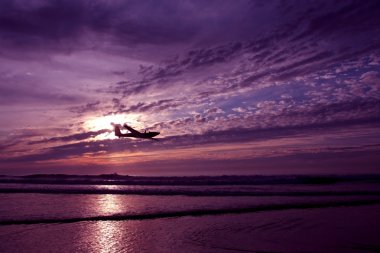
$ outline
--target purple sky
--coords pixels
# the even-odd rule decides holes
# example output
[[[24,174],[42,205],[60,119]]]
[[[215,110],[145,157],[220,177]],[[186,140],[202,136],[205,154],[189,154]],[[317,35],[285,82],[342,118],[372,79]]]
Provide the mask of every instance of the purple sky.
[[[327,0],[305,1],[261,1],[161,1],[3,0],[0,11],[0,174],[67,173],[79,174],[118,173],[136,175],[259,174],[294,173],[380,173],[380,1],[335,1]],[[136,128],[161,131],[160,142],[145,140],[117,139],[113,136],[111,122],[118,123],[126,122]]]

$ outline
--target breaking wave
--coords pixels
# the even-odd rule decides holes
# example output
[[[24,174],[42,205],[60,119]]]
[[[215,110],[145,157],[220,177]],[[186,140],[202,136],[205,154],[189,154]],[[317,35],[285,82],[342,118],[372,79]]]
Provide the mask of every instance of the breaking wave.
[[[78,217],[65,218],[27,219],[14,219],[0,221],[0,225],[25,225],[40,224],[63,223],[70,223],[88,221],[115,221],[138,220],[156,219],[165,218],[174,218],[190,216],[196,217],[196,216],[219,215],[248,213],[268,211],[276,211],[296,209],[309,209],[318,208],[341,207],[372,205],[380,204],[380,199],[375,199],[371,200],[362,200],[342,201],[315,203],[303,203],[281,204],[273,204],[252,206],[235,208],[207,209],[198,209],[174,211],[170,211],[147,213],[117,214],[100,216]]]

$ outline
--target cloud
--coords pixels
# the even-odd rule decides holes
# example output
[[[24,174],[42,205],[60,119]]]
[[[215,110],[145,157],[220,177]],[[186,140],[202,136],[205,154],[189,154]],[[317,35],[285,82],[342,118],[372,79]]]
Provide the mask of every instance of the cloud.
[[[277,131],[284,134],[284,129],[301,129],[339,125],[346,127],[358,124],[377,124],[380,115],[379,74],[376,66],[380,53],[380,28],[377,18],[380,14],[379,1],[309,1],[244,1],[225,2],[217,1],[161,1],[159,5],[154,1],[41,1],[35,0],[27,2],[4,0],[0,12],[0,64],[4,69],[0,74],[0,108],[7,116],[0,129],[19,124],[20,118],[44,131],[46,123],[61,127],[69,125],[73,127],[91,117],[115,114],[133,114],[138,122],[152,130],[160,130],[169,148],[180,148],[210,144],[220,145],[246,142],[241,133],[250,141],[259,141],[255,136],[259,134],[270,141]],[[124,151],[159,152],[163,147],[156,143],[131,142],[139,148],[116,144],[112,141],[90,142],[85,140],[105,132],[76,129],[80,132],[69,131],[48,139],[44,133],[23,139],[19,142],[2,144],[3,151],[29,144],[46,148],[18,154],[26,161],[37,161],[90,156],[99,152],[106,154]],[[355,146],[365,147],[366,140],[361,140],[362,145]],[[269,135],[264,130],[273,131]]]
[[[88,112],[93,112],[97,110],[99,105],[100,105],[100,101],[95,101],[97,102],[88,103],[82,106],[71,107],[69,110],[72,112],[76,113],[81,114]]]
[[[282,14],[281,23],[269,22],[268,33],[259,34],[254,37],[236,37],[234,42],[225,43],[222,39],[218,45],[196,48],[155,65],[141,66],[140,71],[141,79],[120,82],[111,87],[112,92],[122,94],[127,97],[146,92],[153,92],[159,89],[185,85],[181,82],[187,82],[187,87],[200,86],[205,89],[199,93],[205,94],[206,89],[211,89],[211,83],[214,87],[212,93],[222,94],[248,87],[259,87],[264,84],[271,83],[285,83],[292,80],[327,70],[344,61],[363,56],[380,48],[380,43],[367,34],[367,30],[380,35],[380,29],[375,25],[374,18],[379,11],[378,3],[373,0],[365,3],[353,2],[347,2],[332,6],[328,1],[324,2],[306,3],[300,9],[296,0],[286,4],[278,1],[272,1],[267,4],[268,11],[274,14],[278,12]],[[329,25],[330,19],[336,20],[333,25]],[[373,13],[370,18],[368,12]]]
[[[66,136],[56,137],[46,139],[37,141],[32,141],[28,143],[31,145],[36,144],[47,143],[58,142],[62,142],[81,141],[86,140],[90,138],[93,138],[101,134],[106,133],[108,133],[113,132],[107,129],[102,129],[104,130],[86,132],[84,133],[75,134]]]
[[[246,112],[246,109],[245,109],[241,107],[235,107],[237,108],[232,108],[232,110],[239,113],[243,113]]]
[[[54,92],[32,89],[28,87],[18,87],[12,86],[8,84],[8,86],[0,86],[0,105],[24,104],[71,104],[80,102],[83,96],[71,94],[63,94],[58,92]]]
[[[380,76],[379,72],[375,71],[369,71],[367,72],[362,74],[360,78],[361,82],[371,84],[379,84],[380,82]]]
[[[221,4],[216,2],[190,1],[175,2],[171,1],[161,1],[159,5],[154,1],[148,1],[144,3],[137,1],[116,1],[110,2],[98,0],[89,2],[84,0],[52,1],[31,1],[27,3],[14,0],[5,0],[2,4],[2,10],[0,14],[0,23],[1,43],[7,47],[16,48],[54,49],[69,50],[91,46],[100,46],[101,43],[92,42],[88,45],[89,41],[83,42],[84,37],[92,34],[99,35],[100,42],[110,39],[121,46],[124,42],[130,45],[141,44],[170,44],[188,41],[198,34],[202,34],[218,30],[216,24],[222,15],[228,23],[238,25],[240,21],[235,15],[243,6],[250,7],[249,2],[245,1],[234,3],[225,3]],[[198,9],[202,9],[205,11],[200,13]],[[219,30],[217,34],[223,34]],[[206,27],[206,31],[202,30]],[[232,32],[234,27],[231,27]]]
[[[364,122],[356,121],[348,130],[345,122],[311,126],[277,127],[270,129],[252,129],[238,128],[219,131],[211,131],[198,135],[188,135],[165,137],[159,142],[142,141],[130,139],[126,140],[109,140],[87,141],[61,145],[48,148],[36,154],[21,156],[14,158],[3,158],[1,162],[8,163],[33,162],[40,161],[51,161],[63,159],[72,159],[84,157],[97,157],[115,154],[123,154],[124,162],[128,163],[129,159],[134,160],[142,153],[146,153],[146,157],[142,156],[139,161],[148,161],[159,156],[161,160],[169,159],[180,159],[182,153],[188,155],[194,154],[200,160],[209,159],[207,154],[213,154],[214,158],[232,160],[238,157],[244,159],[275,157],[320,154],[326,153],[363,152],[367,150],[379,152],[379,140],[375,138],[373,144],[357,145],[357,138],[368,138],[368,136],[376,136],[378,125],[374,127],[373,122]],[[78,140],[87,138],[84,136],[69,136],[66,138]],[[164,149],[169,156],[163,157],[161,153]],[[224,154],[217,153],[217,149],[224,150]],[[335,142],[328,142],[334,137]],[[362,132],[363,128],[367,130]]]
[[[124,105],[119,104],[119,100],[116,99],[115,107],[119,110],[112,112],[108,113],[110,114],[119,113],[128,113],[132,112],[136,113],[149,112],[159,112],[165,110],[169,108],[175,108],[181,105],[180,104],[179,102],[172,99],[167,99],[156,101],[149,103],[144,102],[140,102],[127,108],[126,109]]]
[[[214,108],[207,109],[204,111],[204,115],[208,116],[212,116],[220,114],[224,114],[225,113],[222,109],[217,107],[212,107]]]

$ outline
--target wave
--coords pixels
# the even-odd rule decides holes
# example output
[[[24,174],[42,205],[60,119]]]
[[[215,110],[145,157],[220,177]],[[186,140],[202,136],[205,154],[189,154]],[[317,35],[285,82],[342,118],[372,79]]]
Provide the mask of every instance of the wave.
[[[334,202],[312,203],[273,204],[246,207],[234,208],[210,209],[198,209],[175,211],[171,211],[151,213],[131,214],[120,214],[100,216],[83,217],[61,218],[32,219],[14,220],[4,220],[0,221],[0,225],[25,225],[42,224],[65,223],[69,223],[89,221],[115,221],[138,220],[158,219],[165,218],[175,218],[189,216],[195,217],[200,216],[236,214],[250,213],[268,211],[276,211],[296,209],[310,209],[319,208],[342,207],[347,207],[380,204],[380,199],[374,200],[362,200],[344,201]]]
[[[227,190],[223,189],[211,189],[213,188],[199,190],[193,189],[166,189],[158,188],[126,189],[106,189],[84,188],[80,189],[70,188],[35,188],[32,187],[28,188],[0,188],[0,193],[27,193],[50,194],[109,194],[132,195],[142,195],[173,196],[177,195],[197,197],[208,196],[283,196],[359,196],[380,196],[380,191],[376,190],[369,191],[355,190],[348,190],[340,191],[336,190],[332,191],[331,190],[317,191],[313,190],[299,191],[264,191],[255,189],[247,190],[237,190],[231,189]]]

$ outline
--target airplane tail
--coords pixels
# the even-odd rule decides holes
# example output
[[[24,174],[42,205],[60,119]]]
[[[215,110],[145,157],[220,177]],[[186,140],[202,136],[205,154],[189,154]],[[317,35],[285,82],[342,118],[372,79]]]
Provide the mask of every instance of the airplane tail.
[[[120,126],[119,125],[115,125],[114,128],[115,136],[116,136],[120,137],[122,134],[120,130]]]

